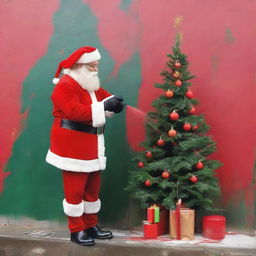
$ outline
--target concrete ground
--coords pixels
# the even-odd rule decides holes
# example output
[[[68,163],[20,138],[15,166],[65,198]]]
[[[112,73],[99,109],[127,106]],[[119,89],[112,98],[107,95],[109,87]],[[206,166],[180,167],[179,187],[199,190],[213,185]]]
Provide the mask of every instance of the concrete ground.
[[[57,255],[66,256],[80,256],[84,255],[99,256],[103,255],[112,256],[124,256],[128,255],[137,256],[154,256],[182,255],[195,256],[212,256],[216,255],[226,256],[230,255],[239,256],[256,256],[256,236],[251,236],[234,233],[227,233],[225,239],[221,241],[207,239],[197,234],[195,239],[191,241],[170,240],[168,235],[161,236],[156,240],[148,240],[143,238],[143,233],[138,230],[112,230],[115,238],[111,240],[100,241],[96,239],[96,245],[92,247],[83,247],[75,244],[69,241],[69,233],[65,228],[45,229],[36,229],[29,226],[25,227],[11,225],[0,227],[0,256],[22,256],[45,255],[53,256]]]

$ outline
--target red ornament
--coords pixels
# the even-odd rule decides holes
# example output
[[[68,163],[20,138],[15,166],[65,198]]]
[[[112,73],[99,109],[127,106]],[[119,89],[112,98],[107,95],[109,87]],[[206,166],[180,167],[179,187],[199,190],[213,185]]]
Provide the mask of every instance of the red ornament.
[[[172,129],[170,129],[168,133],[168,136],[171,137],[175,137],[177,134],[176,130]]]
[[[150,187],[152,185],[150,181],[151,180],[147,180],[144,182],[145,186]]]
[[[174,71],[172,74],[172,75],[174,78],[178,78],[180,74],[178,71]]]
[[[160,138],[157,142],[157,145],[160,146],[160,147],[165,145],[165,141],[164,140]]]
[[[193,105],[189,111],[189,114],[194,114],[195,112],[195,107]]]
[[[175,81],[175,86],[180,87],[182,85],[182,81],[178,79],[178,80]]]
[[[203,169],[204,165],[201,161],[198,161],[197,165],[196,163],[196,167],[199,171],[199,169]]]
[[[170,174],[168,171],[164,171],[165,172],[162,172],[161,176],[163,176],[161,177],[165,179],[169,178]]]
[[[176,68],[180,68],[181,67],[181,63],[179,61],[175,61],[174,67],[175,65]]]
[[[178,120],[179,116],[179,114],[175,111],[173,111],[169,116],[171,120],[175,121]]]
[[[185,95],[188,99],[192,99],[194,96],[193,92],[190,90],[188,90]]]
[[[145,155],[146,155],[147,158],[152,158],[152,153],[149,151],[147,151]]]
[[[193,175],[193,176],[190,177],[190,181],[194,183],[195,183],[199,180],[198,179],[197,177]]]
[[[183,129],[186,131],[189,131],[191,128],[191,124],[190,123],[186,123],[183,125]]]
[[[197,130],[199,127],[198,125],[194,125],[192,128],[193,131]]]
[[[165,95],[167,96],[165,97],[172,98],[174,95],[173,91],[169,90],[167,91],[166,91]]]
[[[144,167],[144,163],[142,162],[138,162],[138,164],[137,164],[139,168],[140,168]]]

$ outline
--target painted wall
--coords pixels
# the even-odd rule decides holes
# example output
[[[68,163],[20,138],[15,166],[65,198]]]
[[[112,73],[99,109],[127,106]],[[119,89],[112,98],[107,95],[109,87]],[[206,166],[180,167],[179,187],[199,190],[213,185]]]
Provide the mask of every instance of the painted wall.
[[[256,33],[255,0],[247,1],[245,5],[239,0],[214,1],[196,0],[107,0],[34,0],[20,1],[0,1],[1,43],[0,49],[2,78],[0,100],[0,116],[1,120],[0,133],[0,215],[15,217],[24,216],[42,220],[60,220],[64,218],[61,206],[63,197],[61,175],[59,171],[43,162],[49,145],[49,133],[52,120],[50,96],[53,88],[51,81],[59,62],[77,48],[86,45],[92,45],[98,48],[102,55],[100,74],[103,86],[112,93],[124,96],[125,100],[131,107],[108,122],[106,136],[108,167],[104,172],[101,196],[103,203],[101,214],[101,222],[127,227],[127,220],[131,221],[130,198],[123,188],[127,185],[128,172],[134,150],[138,150],[138,144],[143,138],[143,114],[152,109],[151,103],[161,92],[153,87],[154,82],[161,82],[160,72],[165,68],[166,56],[174,42],[177,31],[182,32],[182,48],[191,64],[190,70],[196,77],[193,82],[193,90],[200,101],[197,113],[204,113],[207,121],[212,128],[209,133],[217,143],[218,151],[212,156],[225,164],[217,172],[222,190],[222,203],[225,208],[229,223],[235,228],[248,229],[255,227],[256,197],[256,168],[255,163],[256,149],[256,123],[254,115],[256,92],[256,50]]]

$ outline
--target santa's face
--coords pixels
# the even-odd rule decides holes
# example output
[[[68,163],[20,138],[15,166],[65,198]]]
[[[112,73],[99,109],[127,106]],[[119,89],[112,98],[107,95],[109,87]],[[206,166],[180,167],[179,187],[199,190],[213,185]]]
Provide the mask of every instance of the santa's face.
[[[85,64],[77,64],[70,70],[69,75],[71,76],[79,83],[82,88],[88,91],[95,91],[99,89],[100,85],[100,81],[98,75],[98,67],[99,61],[94,61],[96,62],[93,62]]]
[[[88,70],[89,71],[94,72],[98,72],[99,70],[99,66],[98,68],[99,64],[99,61],[95,61],[87,64],[85,64]]]

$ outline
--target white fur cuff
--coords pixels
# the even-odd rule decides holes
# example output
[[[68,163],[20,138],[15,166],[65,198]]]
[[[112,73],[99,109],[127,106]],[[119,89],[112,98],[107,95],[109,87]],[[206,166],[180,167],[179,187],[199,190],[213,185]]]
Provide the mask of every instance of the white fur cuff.
[[[100,127],[104,125],[106,121],[105,116],[104,106],[103,102],[96,102],[91,105],[92,111],[92,122],[93,127]]]
[[[83,215],[84,208],[84,204],[83,200],[80,204],[71,204],[67,203],[66,199],[64,199],[63,202],[63,206],[64,212],[67,216],[74,217],[78,217]]]
[[[101,202],[99,198],[97,201],[92,202],[84,201],[84,213],[89,214],[91,214],[98,213],[101,207]]]

